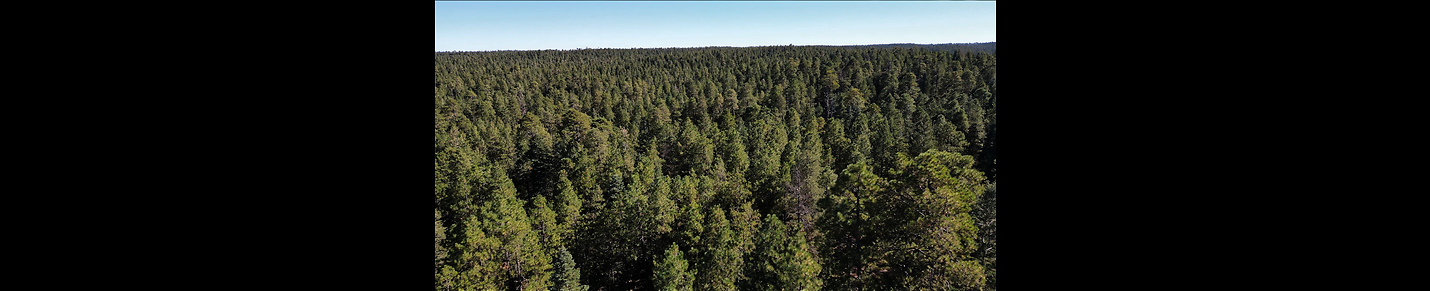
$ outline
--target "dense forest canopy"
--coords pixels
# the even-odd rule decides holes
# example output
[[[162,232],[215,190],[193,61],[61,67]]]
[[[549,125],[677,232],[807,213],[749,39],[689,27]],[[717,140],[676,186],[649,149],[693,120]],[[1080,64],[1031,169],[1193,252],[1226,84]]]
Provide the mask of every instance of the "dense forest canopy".
[[[435,285],[438,290],[996,290],[996,54],[989,48],[933,50],[927,48],[798,46],[735,48],[607,49],[560,51],[443,52],[434,54]]]

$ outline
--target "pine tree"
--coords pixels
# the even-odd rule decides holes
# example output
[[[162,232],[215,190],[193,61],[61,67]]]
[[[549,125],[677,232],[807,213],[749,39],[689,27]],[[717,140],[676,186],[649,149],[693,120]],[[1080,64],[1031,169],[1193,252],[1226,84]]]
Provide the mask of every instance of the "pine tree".
[[[459,249],[462,255],[454,271],[458,272],[456,290],[494,290],[503,289],[502,285],[505,280],[505,274],[500,271],[501,262],[503,242],[496,238],[487,235],[483,228],[483,224],[478,217],[472,216],[466,223],[464,240]]]
[[[661,259],[655,262],[653,278],[655,290],[670,291],[691,291],[693,287],[695,271],[689,270],[689,266],[677,244],[672,244],[665,252]]]
[[[521,188],[519,192],[523,194],[519,198],[528,199],[535,195],[547,195],[554,181],[550,181],[550,178],[555,176],[556,171],[559,167],[556,157],[557,153],[554,146],[554,137],[547,131],[541,118],[532,113],[528,113],[522,120],[518,133],[519,137],[518,150],[522,158],[516,169],[514,178],[521,183],[517,183]]]
[[[795,232],[791,233],[790,228],[772,214],[767,216],[756,247],[753,261],[746,273],[750,278],[745,290],[819,290],[823,285],[823,281],[819,277],[821,266],[815,257],[809,252],[810,248],[805,239],[805,232],[797,226],[793,227]]]
[[[558,181],[558,188],[557,205],[554,206],[557,216],[557,230],[556,235],[563,244],[572,240],[581,218],[583,200],[574,188],[570,180],[566,178],[563,172]]]
[[[826,70],[825,74],[821,77],[819,84],[822,92],[821,96],[824,102],[821,104],[825,113],[823,116],[826,118],[833,118],[836,110],[834,92],[840,88],[838,77],[833,70]]]
[[[964,137],[963,133],[957,129],[955,125],[947,120],[943,115],[939,115],[933,131],[934,132],[935,146],[931,148],[947,152],[962,152],[969,145]]]
[[[456,271],[452,266],[448,265],[447,259],[449,258],[448,251],[450,249],[446,240],[446,233],[447,229],[443,226],[441,212],[435,210],[435,236],[435,264],[436,290],[456,290],[457,286],[456,284],[457,276]]]
[[[900,209],[892,218],[903,222],[891,226],[905,233],[914,234],[908,238],[888,240],[895,245],[913,249],[894,255],[893,260],[900,261],[905,267],[899,271],[901,285],[907,287],[976,289],[984,287],[985,281],[983,266],[974,255],[977,250],[977,227],[971,213],[983,191],[983,174],[973,169],[974,157],[935,150],[931,150],[911,159],[900,155],[899,169],[893,172],[898,183],[893,208]]]
[[[978,237],[979,238],[977,255],[983,264],[986,275],[987,285],[989,289],[996,289],[996,183],[988,186],[979,200],[975,217],[977,221],[979,230]]]
[[[580,284],[581,276],[581,271],[576,265],[571,255],[566,248],[561,248],[557,254],[556,260],[557,264],[556,269],[552,277],[552,291],[585,291],[589,289],[589,286]]]
[[[696,285],[702,290],[737,290],[736,282],[742,279],[743,255],[738,241],[739,237],[733,230],[730,223],[727,219],[724,211],[717,207],[712,210],[709,226],[705,235],[701,237],[704,248],[703,266],[700,270]]]
[[[547,199],[543,196],[537,196],[531,201],[531,206],[528,212],[530,215],[532,228],[537,233],[540,243],[549,250],[553,250],[561,247],[565,245],[561,235],[566,231],[557,222],[557,215],[550,205]]]
[[[877,248],[879,239],[885,230],[882,212],[889,209],[882,207],[887,200],[887,191],[890,186],[887,180],[878,176],[866,162],[860,160],[845,167],[836,186],[837,191],[825,201],[824,206],[826,213],[820,220],[820,229],[826,234],[821,253],[827,259],[826,272],[831,281],[829,286],[833,289],[864,289],[870,287],[887,266],[887,262],[878,257],[882,254]]]
[[[444,246],[446,238],[446,229],[443,225],[440,210],[435,210],[435,267],[436,273],[440,273],[440,269],[445,263],[444,261],[447,257],[447,251],[445,246]]]
[[[843,96],[840,110],[844,113],[839,116],[848,119],[856,118],[863,112],[868,101],[867,100],[864,92],[857,88],[852,88]]]
[[[836,180],[834,173],[826,168],[828,163],[824,158],[824,150],[819,136],[822,126],[817,125],[805,132],[801,148],[789,151],[794,156],[785,188],[785,194],[781,202],[784,212],[792,221],[800,224],[803,229],[813,229],[813,223],[821,213],[815,204],[825,197],[826,188]],[[823,120],[817,116],[815,120]]]
[[[469,283],[468,288],[483,289],[497,285],[512,289],[527,290],[543,289],[548,287],[551,267],[551,258],[541,243],[540,232],[532,227],[532,222],[523,206],[524,202],[515,197],[516,191],[510,179],[499,171],[486,189],[491,194],[476,215],[472,216],[468,223],[468,257],[463,257],[470,263],[479,265],[468,269],[466,275]]]

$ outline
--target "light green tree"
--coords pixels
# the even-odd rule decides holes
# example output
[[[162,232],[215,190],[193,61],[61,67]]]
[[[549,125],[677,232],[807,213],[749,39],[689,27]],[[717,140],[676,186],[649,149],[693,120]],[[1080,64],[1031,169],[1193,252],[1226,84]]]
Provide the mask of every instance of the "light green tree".
[[[679,244],[672,244],[665,252],[663,256],[655,262],[654,271],[654,286],[657,290],[668,291],[688,291],[693,290],[694,276],[696,272],[689,269],[689,265],[680,249]]]

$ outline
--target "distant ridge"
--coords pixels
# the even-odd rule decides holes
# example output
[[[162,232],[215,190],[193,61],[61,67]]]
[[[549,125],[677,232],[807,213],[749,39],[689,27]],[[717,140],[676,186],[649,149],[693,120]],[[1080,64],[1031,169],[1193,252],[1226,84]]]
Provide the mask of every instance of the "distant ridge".
[[[996,53],[996,42],[987,42],[985,43],[955,43],[933,44],[898,43],[890,44],[854,45],[836,46],[839,47],[864,48],[921,48],[938,51],[958,51],[979,52]]]

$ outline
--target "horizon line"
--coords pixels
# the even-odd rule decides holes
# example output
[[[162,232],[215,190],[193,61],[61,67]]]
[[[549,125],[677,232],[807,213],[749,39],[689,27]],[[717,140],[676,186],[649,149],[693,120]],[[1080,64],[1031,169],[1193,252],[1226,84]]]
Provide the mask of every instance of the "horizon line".
[[[867,44],[851,44],[839,45],[817,44],[810,44],[796,45],[792,44],[782,45],[765,45],[743,46],[713,46],[691,47],[636,47],[614,48],[607,47],[595,48],[588,47],[582,48],[556,49],[557,48],[534,49],[489,50],[451,50],[447,51],[437,50],[433,52],[501,52],[524,51],[561,51],[584,50],[637,49],[684,49],[707,48],[748,48],[771,47],[815,46],[864,46],[887,45],[948,45],[971,44],[983,44],[996,43],[996,41],[989,41],[987,42],[931,43],[889,43]]]

